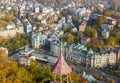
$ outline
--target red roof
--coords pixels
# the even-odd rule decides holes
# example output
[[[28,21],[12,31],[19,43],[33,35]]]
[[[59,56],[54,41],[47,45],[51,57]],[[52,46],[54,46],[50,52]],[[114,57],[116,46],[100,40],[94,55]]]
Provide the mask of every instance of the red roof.
[[[69,74],[72,70],[70,66],[66,63],[63,56],[62,57],[62,53],[58,59],[57,63],[53,66],[53,70],[52,68],[53,73],[55,73],[59,75],[64,75]]]
[[[86,37],[82,37],[81,39],[85,41],[89,38]]]

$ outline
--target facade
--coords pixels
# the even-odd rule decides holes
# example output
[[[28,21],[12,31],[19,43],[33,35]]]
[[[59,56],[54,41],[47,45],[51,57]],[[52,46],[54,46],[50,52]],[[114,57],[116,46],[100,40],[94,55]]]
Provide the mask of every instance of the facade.
[[[31,32],[33,29],[32,25],[30,23],[27,19],[23,19],[22,22],[24,26],[24,31],[27,33]]]
[[[114,66],[116,65],[117,57],[116,52],[115,54],[112,50],[108,55],[108,64]]]
[[[32,32],[31,40],[33,48],[34,47],[35,48],[39,48],[40,45],[45,45],[47,37],[46,35],[41,34],[41,32]]]
[[[110,34],[108,30],[104,29],[102,32],[102,38],[104,39],[109,38],[109,34]]]
[[[42,24],[46,24],[46,20],[48,20],[46,18],[42,18],[41,21]]]
[[[79,31],[84,32],[86,27],[86,22],[85,24],[84,22],[80,24],[79,27]]]
[[[39,6],[37,7],[35,7],[35,13],[39,13],[40,9]]]
[[[0,36],[6,38],[10,37],[14,37],[17,33],[21,33],[19,34],[24,33],[24,29],[22,23],[17,19],[15,19],[14,22],[15,23],[9,24],[5,27],[7,28],[1,28],[0,31]]]
[[[93,52],[93,54],[89,54],[90,51],[93,51],[91,50],[89,50],[87,56],[88,56],[90,57],[86,58],[86,66],[89,67],[93,67],[97,68],[102,67],[106,67],[110,65],[111,66],[116,66],[116,59],[117,55],[113,52],[108,53],[108,52],[100,54],[101,53],[97,53]],[[87,61],[88,60],[90,61]]]
[[[33,56],[24,56],[24,55],[20,57],[18,61],[20,64],[25,65],[25,66],[30,65],[30,61],[33,60],[35,60],[35,57]]]
[[[84,37],[82,38],[81,39],[81,44],[87,46],[87,44],[90,40],[90,38]]]
[[[109,31],[112,31],[114,26],[115,25],[106,24],[102,24],[102,27],[101,27],[103,30],[106,29]]]
[[[97,53],[95,52],[91,49],[87,50],[84,46],[85,45],[79,45],[81,44],[76,45],[75,44],[71,45],[71,46],[66,48],[66,59],[67,59],[74,62],[78,64],[80,64],[87,67],[93,67],[97,68],[102,67],[112,66],[116,66],[117,64],[116,65],[117,57],[118,55],[114,52],[110,50],[110,51],[105,52],[101,53]]]
[[[57,41],[53,41],[51,42],[50,43],[50,50],[51,54],[55,56],[59,56],[60,54],[60,43]],[[62,51],[63,55],[65,55],[65,50],[63,46]]]
[[[6,38],[10,37],[14,37],[17,33],[23,33],[24,31],[23,30],[23,26],[19,26],[18,28],[6,29],[0,30],[0,36]]]

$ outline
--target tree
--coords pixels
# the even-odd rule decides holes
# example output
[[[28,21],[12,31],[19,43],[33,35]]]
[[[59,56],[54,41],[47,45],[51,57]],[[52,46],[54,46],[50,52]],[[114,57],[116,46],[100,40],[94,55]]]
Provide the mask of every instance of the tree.
[[[85,35],[83,33],[79,31],[77,34],[78,39],[79,38],[81,38]]]
[[[110,46],[114,46],[116,42],[115,43],[115,38],[113,37],[109,37],[108,39],[108,43]]]
[[[89,27],[89,28],[86,29],[84,33],[85,35],[86,36],[92,38],[97,38],[98,33],[97,32],[94,28]]]
[[[104,13],[105,16],[107,16],[111,17],[112,13],[113,12],[109,10],[105,10]]]
[[[80,43],[80,38],[76,36],[74,36],[74,43]]]
[[[74,83],[86,83],[87,81],[83,78],[78,76],[75,72],[71,72],[71,78],[73,82]]]
[[[5,57],[9,56],[8,55],[6,52],[6,50],[0,50],[0,56]]]
[[[67,9],[63,9],[61,12],[62,15],[65,16],[68,14],[68,10]]]
[[[66,32],[68,29],[68,25],[64,25],[63,27],[63,31]]]
[[[119,46],[120,44],[120,31],[118,31],[115,36],[116,42]]]
[[[101,47],[103,42],[103,40],[101,44],[100,40],[93,38],[92,38],[90,42],[89,41],[87,45],[89,49],[90,48],[92,48],[90,47],[95,48],[93,49],[97,51],[97,49]]]
[[[0,57],[0,82],[3,83],[32,83],[32,81],[30,77],[29,79],[28,73],[25,68],[24,68],[21,66],[15,61],[13,61],[7,58]]]
[[[67,43],[70,44],[74,43],[74,37],[70,32],[67,36]]]
[[[99,26],[101,27],[102,24],[106,22],[107,22],[107,18],[104,16],[99,16],[97,20]]]
[[[16,50],[14,49],[18,49],[25,46],[27,44],[28,45],[30,43],[29,38],[28,38],[23,34],[18,34],[14,37],[9,39],[4,39],[4,42],[1,42],[1,46],[5,47],[6,48],[11,51]]]

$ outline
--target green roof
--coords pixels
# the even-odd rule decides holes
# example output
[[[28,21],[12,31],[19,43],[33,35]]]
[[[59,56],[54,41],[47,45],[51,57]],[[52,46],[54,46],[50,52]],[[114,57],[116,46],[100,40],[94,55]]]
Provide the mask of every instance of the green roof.
[[[94,55],[94,53],[92,49],[90,49],[87,51],[87,55]]]

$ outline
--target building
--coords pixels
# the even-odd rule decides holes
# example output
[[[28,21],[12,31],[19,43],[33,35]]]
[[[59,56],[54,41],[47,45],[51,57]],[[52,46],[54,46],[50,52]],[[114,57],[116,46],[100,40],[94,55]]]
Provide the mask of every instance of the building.
[[[32,25],[30,23],[27,19],[23,19],[22,22],[24,27],[24,31],[27,33],[31,32],[33,29]]]
[[[51,41],[50,44],[50,51],[53,56],[59,56],[60,54],[60,45],[59,41]],[[65,50],[63,46],[62,51],[63,55],[65,55]]]
[[[54,83],[58,82],[59,83],[65,83],[63,82],[67,83],[71,83],[71,78],[70,73],[72,72],[72,68],[68,65],[64,59],[64,58],[61,51],[60,50],[60,55],[56,63],[53,67],[52,70],[54,77]],[[59,46],[61,47],[63,46]],[[62,49],[63,48],[61,48],[61,49]]]
[[[109,36],[110,32],[106,29],[105,28],[102,32],[102,38],[105,39],[109,38]]]
[[[115,54],[113,51],[110,51],[108,54],[108,64],[112,66],[116,66],[117,58],[116,52]]]
[[[116,25],[117,21],[117,19],[114,19],[110,17],[107,17],[108,21],[109,24]]]
[[[41,21],[42,24],[46,24],[47,20],[46,18],[42,18]]]
[[[45,45],[47,37],[47,36],[43,34],[40,32],[32,32],[31,41],[33,47],[35,48],[39,48],[41,44],[42,46]]]
[[[20,64],[25,65],[25,66],[30,65],[30,61],[33,60],[35,60],[35,57],[33,56],[26,56],[24,55],[20,57],[18,61]]]
[[[93,67],[97,68],[102,67],[106,67],[110,65],[111,66],[116,66],[116,57],[117,57],[116,53],[115,53],[112,51],[99,54],[101,53],[92,52],[94,51],[91,49],[87,51],[87,55],[88,57],[86,59],[86,66],[89,67]]]
[[[114,27],[114,25],[108,24],[102,24],[102,28],[101,26],[102,30],[107,29],[108,31],[112,31]]]
[[[40,11],[40,10],[39,6],[36,6],[34,7],[35,13],[39,13]]]
[[[84,63],[85,63],[85,60],[83,56],[87,55],[86,54],[85,51],[87,50],[85,46],[80,44],[73,44],[71,45],[67,47],[66,46],[66,50],[65,48],[66,52],[65,55],[66,53],[65,58],[67,59],[74,62],[79,64]]]
[[[102,52],[95,52],[91,49],[87,50],[87,49],[84,45],[78,44],[75,45],[75,44],[70,45],[72,46],[66,47],[66,54],[65,52],[66,56],[65,58],[71,61],[84,66],[89,67],[93,67],[97,68],[102,67],[110,67],[118,65],[116,64],[117,58],[117,54],[111,50],[106,50],[105,52],[105,50]]]
[[[80,24],[79,27],[79,31],[84,32],[86,27],[86,23],[84,22]]]
[[[90,42],[90,38],[84,37],[82,37],[81,40],[81,44],[87,46],[87,43]]]
[[[96,82],[96,79],[90,74],[86,74],[86,72],[84,70],[82,77],[88,80],[90,82],[88,83],[92,83]]]
[[[2,28],[0,31],[0,36],[6,38],[11,37],[9,38],[14,37],[17,33],[21,33],[19,34],[24,33],[23,26],[22,24],[16,24],[18,25],[14,25],[12,28],[12,25],[9,25],[5,27],[7,28]]]

